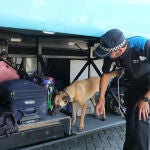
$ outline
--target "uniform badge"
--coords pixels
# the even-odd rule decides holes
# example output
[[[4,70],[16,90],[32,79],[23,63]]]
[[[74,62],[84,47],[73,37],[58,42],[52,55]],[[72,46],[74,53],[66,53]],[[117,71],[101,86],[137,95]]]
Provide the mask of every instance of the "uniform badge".
[[[145,61],[146,59],[146,57],[144,56],[139,56],[139,58],[141,61]]]

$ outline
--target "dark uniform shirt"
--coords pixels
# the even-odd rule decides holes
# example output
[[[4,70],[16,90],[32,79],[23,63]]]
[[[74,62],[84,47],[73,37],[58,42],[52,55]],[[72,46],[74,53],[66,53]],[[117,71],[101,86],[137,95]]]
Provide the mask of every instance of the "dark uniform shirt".
[[[150,40],[147,39],[143,37],[139,36],[135,36],[127,39],[127,49],[123,55],[116,59],[106,58],[104,59],[104,63],[102,69],[103,73],[109,73],[113,70],[114,66],[121,67],[125,68],[125,75],[128,79],[132,79],[131,80],[139,77],[140,75],[146,73],[148,69],[146,65],[144,64],[143,70],[139,70],[139,64],[143,63],[144,62],[149,63],[150,58],[150,53],[149,55],[150,49]],[[150,70],[149,64],[148,65],[148,66]]]
[[[102,69],[103,73],[110,73],[114,67],[112,66],[115,65],[118,67],[123,67],[125,70],[124,78],[125,80],[124,85],[126,90],[124,94],[126,95],[126,98],[124,99],[128,100],[129,104],[134,103],[141,97],[145,94],[148,89],[150,89],[150,62],[149,64],[150,56],[150,40],[147,39],[143,37],[137,36],[136,37],[132,37],[127,39],[127,49],[123,55],[118,58],[113,60],[109,58],[105,58],[104,61],[104,63]]]

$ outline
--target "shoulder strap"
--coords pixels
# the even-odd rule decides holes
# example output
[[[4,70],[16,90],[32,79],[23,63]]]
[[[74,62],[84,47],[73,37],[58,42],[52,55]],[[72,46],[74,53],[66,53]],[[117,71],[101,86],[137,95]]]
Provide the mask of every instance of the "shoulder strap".
[[[1,115],[0,119],[1,123],[0,130],[4,132],[7,136],[10,136],[11,133],[19,131],[18,130],[18,125],[14,115],[10,112],[3,112]]]
[[[8,61],[4,59],[0,56],[0,61],[4,61],[6,64],[10,66],[16,70],[16,68],[12,66],[12,64]]]

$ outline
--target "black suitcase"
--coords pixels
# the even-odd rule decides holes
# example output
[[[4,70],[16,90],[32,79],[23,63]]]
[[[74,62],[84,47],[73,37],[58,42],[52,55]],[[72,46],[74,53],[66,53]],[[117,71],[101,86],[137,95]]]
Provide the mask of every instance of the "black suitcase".
[[[0,83],[0,105],[1,105],[6,109],[4,110],[10,111],[14,113],[17,120],[18,121],[21,123],[29,121],[33,121],[38,120],[47,112],[47,92],[46,88],[33,83],[27,80],[23,79],[19,80],[16,80],[8,81]]]

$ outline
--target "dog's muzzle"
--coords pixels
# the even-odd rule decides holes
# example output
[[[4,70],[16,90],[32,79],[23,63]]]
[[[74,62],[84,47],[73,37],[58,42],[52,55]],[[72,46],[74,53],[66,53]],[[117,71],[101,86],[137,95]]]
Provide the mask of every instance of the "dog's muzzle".
[[[57,112],[61,110],[62,107],[57,105],[57,106],[54,107],[51,112],[51,115],[56,115]]]

